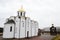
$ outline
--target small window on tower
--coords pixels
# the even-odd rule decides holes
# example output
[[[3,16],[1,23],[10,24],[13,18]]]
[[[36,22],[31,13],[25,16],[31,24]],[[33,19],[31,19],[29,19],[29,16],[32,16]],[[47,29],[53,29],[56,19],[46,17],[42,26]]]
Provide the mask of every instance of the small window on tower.
[[[12,32],[12,25],[10,28],[10,32]]]
[[[22,13],[21,11],[21,15],[22,17]]]
[[[24,21],[22,21],[23,26],[22,24],[23,28],[24,26]]]
[[[25,17],[25,13],[24,11],[24,15]]]
[[[24,24],[23,22],[23,26],[24,28]]]

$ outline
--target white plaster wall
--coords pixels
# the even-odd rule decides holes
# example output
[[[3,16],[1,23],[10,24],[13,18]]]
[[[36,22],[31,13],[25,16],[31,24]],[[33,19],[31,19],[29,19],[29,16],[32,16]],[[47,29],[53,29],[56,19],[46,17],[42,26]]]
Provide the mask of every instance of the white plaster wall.
[[[32,37],[32,36],[37,36],[38,33],[38,23],[37,22],[35,23],[35,21],[32,20],[30,20],[30,18],[28,17],[25,19],[25,17],[20,17],[19,19],[18,16],[16,16],[16,19],[14,19],[14,17],[11,17],[9,19],[13,19],[15,21],[16,25],[15,25],[15,33],[14,33],[14,28],[13,28],[13,32],[9,32],[9,30],[8,29],[10,28],[11,25],[14,26],[14,24],[6,24],[4,28],[4,32],[3,32],[3,38],[13,38],[13,33],[15,34],[15,38],[24,38],[24,37],[27,37],[27,31],[29,31],[29,37]],[[25,26],[23,27],[23,25]],[[6,36],[6,35],[8,35]],[[23,21],[23,22],[22,21]],[[24,23],[24,24],[23,24]],[[8,30],[8,31],[7,30]],[[9,33],[9,34],[8,33]],[[8,37],[7,37],[8,36]]]
[[[33,31],[34,29],[33,33],[34,31],[33,35],[34,37],[36,32],[35,27],[35,21],[33,21]]]
[[[19,38],[20,36],[19,37],[20,33],[19,34],[20,29],[21,25],[20,26],[21,21],[20,23],[20,18],[16,17],[15,24],[16,22],[15,29],[15,38]]]
[[[37,28],[37,23],[35,23],[36,28],[36,37],[38,33],[37,32],[38,31]]]
[[[20,38],[25,38],[25,17],[21,17],[21,22],[20,33]]]
[[[34,20],[34,36],[36,36],[36,22]]]
[[[29,35],[28,36],[31,37],[31,21],[29,17],[26,17],[26,36],[27,38],[27,31],[29,31]]]
[[[31,22],[30,26],[31,24],[31,38],[33,35],[32,36],[33,30],[32,32],[33,28],[32,29],[33,25],[33,22],[34,21],[30,20]]]
[[[29,31],[29,27],[27,26],[29,26],[28,21],[29,20],[26,16],[25,26],[26,25],[25,29],[25,33],[26,35],[25,36],[27,37],[27,31]]]
[[[38,29],[39,27],[38,22],[36,22],[36,35],[38,35]]]
[[[32,34],[31,28],[32,30],[31,25],[31,20],[29,18],[29,37],[32,37],[31,32]]]
[[[15,33],[15,38],[24,38],[25,37],[25,17],[19,17],[21,18],[16,17],[15,23],[16,21]],[[23,22],[22,23],[22,21],[23,21]],[[23,26],[24,25],[24,28]],[[24,23],[24,24],[23,24],[23,23]]]
[[[34,21],[32,19],[31,23],[32,29],[32,36],[35,36],[35,33],[34,30],[35,32],[34,27],[35,29],[34,25]]]
[[[10,23],[12,24],[5,24],[4,26],[3,37],[4,38],[13,38],[14,36],[14,24]],[[10,28],[12,25],[12,31],[10,33]]]

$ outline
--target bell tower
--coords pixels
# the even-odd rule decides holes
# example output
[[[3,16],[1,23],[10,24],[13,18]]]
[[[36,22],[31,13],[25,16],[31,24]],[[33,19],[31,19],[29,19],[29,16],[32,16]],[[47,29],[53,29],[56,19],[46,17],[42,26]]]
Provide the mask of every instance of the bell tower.
[[[21,6],[21,7],[18,11],[18,17],[22,17],[21,16],[25,17],[25,9],[24,11],[23,6]]]

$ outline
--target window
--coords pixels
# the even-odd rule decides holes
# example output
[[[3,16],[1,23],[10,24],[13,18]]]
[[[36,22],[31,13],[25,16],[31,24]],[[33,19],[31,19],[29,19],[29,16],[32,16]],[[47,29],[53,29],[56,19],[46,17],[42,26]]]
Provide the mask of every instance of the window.
[[[21,15],[22,17],[22,13],[21,11]]]
[[[10,28],[10,32],[12,32],[12,25]]]
[[[24,28],[24,21],[22,21],[22,25]]]
[[[23,22],[23,26],[24,28],[24,24]]]
[[[29,26],[29,20],[28,22],[28,28]]]
[[[25,16],[25,12],[23,12],[23,16]]]

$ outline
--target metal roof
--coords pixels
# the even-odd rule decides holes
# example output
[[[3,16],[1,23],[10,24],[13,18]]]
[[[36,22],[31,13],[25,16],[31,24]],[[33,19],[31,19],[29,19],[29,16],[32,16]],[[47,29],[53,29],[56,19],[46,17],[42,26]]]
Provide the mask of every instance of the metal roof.
[[[9,20],[4,24],[14,23],[15,25],[15,21],[13,20]]]

